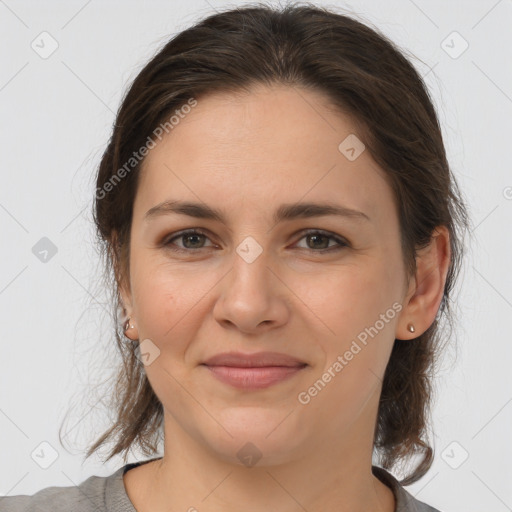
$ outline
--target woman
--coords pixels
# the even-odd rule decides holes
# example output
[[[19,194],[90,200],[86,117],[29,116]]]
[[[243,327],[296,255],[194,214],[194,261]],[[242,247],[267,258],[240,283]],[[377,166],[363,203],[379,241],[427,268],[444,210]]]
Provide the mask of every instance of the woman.
[[[113,398],[117,422],[87,450],[88,457],[108,441],[115,442],[107,460],[138,445],[151,459],[126,465],[108,477],[92,476],[76,488],[50,487],[30,496],[7,497],[0,501],[2,510],[47,510],[160,512],[172,510],[225,511],[244,509],[263,511],[436,511],[407,492],[403,486],[421,479],[432,465],[433,450],[426,438],[433,366],[443,338],[440,329],[441,315],[451,321],[449,299],[463,256],[459,229],[468,227],[466,210],[448,165],[438,120],[425,86],[413,67],[385,36],[345,15],[310,5],[275,8],[258,5],[217,13],[175,36],[140,72],[123,100],[98,171],[94,216],[116,298],[113,305],[123,311],[116,337],[123,361]],[[387,470],[419,453],[421,460],[401,483]],[[163,438],[163,454],[156,457],[158,440]]]

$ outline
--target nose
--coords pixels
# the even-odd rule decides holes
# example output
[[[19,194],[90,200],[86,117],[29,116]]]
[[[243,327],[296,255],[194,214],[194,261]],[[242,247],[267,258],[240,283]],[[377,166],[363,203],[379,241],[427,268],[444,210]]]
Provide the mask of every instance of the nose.
[[[235,328],[245,333],[257,333],[278,327],[286,323],[290,314],[287,296],[290,292],[274,268],[270,268],[270,262],[265,250],[253,261],[246,259],[237,253],[234,255],[232,268],[220,283],[220,292],[213,311],[215,319],[226,328]]]

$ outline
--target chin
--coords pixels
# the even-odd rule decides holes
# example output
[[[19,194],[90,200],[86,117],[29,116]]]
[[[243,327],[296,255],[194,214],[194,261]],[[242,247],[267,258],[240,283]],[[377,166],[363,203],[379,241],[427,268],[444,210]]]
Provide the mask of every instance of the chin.
[[[285,409],[276,407],[275,411],[264,410],[253,407],[237,407],[223,411],[219,421],[226,430],[219,426],[216,435],[204,437],[204,441],[210,445],[216,456],[228,463],[249,467],[273,466],[282,464],[304,455],[305,433],[304,424],[301,429],[295,422]]]

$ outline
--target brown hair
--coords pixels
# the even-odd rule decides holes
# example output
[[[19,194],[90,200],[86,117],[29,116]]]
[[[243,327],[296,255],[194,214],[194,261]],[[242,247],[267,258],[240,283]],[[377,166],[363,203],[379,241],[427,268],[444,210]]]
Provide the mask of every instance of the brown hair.
[[[453,320],[449,297],[462,261],[463,245],[460,234],[469,224],[467,211],[447,161],[441,131],[435,110],[424,82],[412,65],[394,44],[376,30],[350,17],[309,3],[276,8],[259,3],[214,14],[173,37],[139,72],[125,96],[116,117],[111,137],[98,169],[94,215],[101,254],[104,258],[106,284],[113,290],[112,305],[117,313],[122,306],[118,286],[123,281],[128,289],[130,232],[133,207],[142,159],[127,166],[135,150],[144,146],[157,128],[192,98],[197,99],[209,93],[248,91],[253,84],[300,86],[325,94],[336,108],[355,119],[367,149],[386,175],[393,190],[399,217],[403,258],[408,277],[414,274],[416,250],[427,245],[436,226],[445,225],[450,233],[451,259],[442,300],[436,319],[424,333],[410,341],[395,341],[383,381],[374,438],[374,447],[383,467],[388,469],[418,453],[423,456],[414,471],[400,482],[405,485],[415,482],[427,472],[433,461],[433,449],[425,439],[433,394],[432,379],[442,342],[451,340]],[[112,426],[87,450],[87,458],[109,440],[116,442],[106,460],[129,449],[137,444],[147,456],[155,453],[157,440],[162,434],[163,410],[135,353],[136,344],[127,344],[121,325],[116,323],[115,336],[122,359],[109,409],[116,415]],[[451,329],[443,336],[439,322],[444,315]]]

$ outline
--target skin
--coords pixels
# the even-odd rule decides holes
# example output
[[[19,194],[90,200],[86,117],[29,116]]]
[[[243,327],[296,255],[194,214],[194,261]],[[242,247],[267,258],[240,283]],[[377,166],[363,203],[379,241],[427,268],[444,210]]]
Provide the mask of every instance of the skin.
[[[146,368],[147,376],[165,411],[165,435],[164,458],[128,471],[123,478],[127,493],[139,512],[157,512],[166,510],[235,511],[248,508],[253,511],[395,511],[394,493],[371,473],[374,430],[383,377],[395,338],[404,343],[425,331],[434,320],[442,297],[450,255],[447,229],[439,227],[430,245],[418,254],[416,275],[407,280],[400,250],[398,218],[393,196],[384,174],[366,150],[352,162],[337,149],[341,141],[357,130],[349,118],[329,107],[328,99],[316,91],[282,86],[258,86],[245,94],[219,93],[203,98],[147,155],[135,201],[131,235],[129,280],[120,292],[133,327],[126,332],[131,339],[150,340],[161,352]],[[309,365],[290,379],[259,391],[240,390],[220,382],[200,363],[217,353],[231,350],[248,352],[275,351],[295,356]],[[396,302],[403,307],[306,406],[296,398],[326,372],[366,327],[372,326]],[[301,201],[331,202],[362,211],[370,217],[370,222],[332,216],[290,220],[274,224],[271,215],[281,204]],[[172,214],[145,221],[144,213],[157,204],[170,198],[205,203],[224,212],[227,223]],[[304,234],[305,229],[323,229],[344,238],[351,245],[320,255],[319,248],[338,246],[333,238],[312,239]],[[262,253],[250,264],[235,251],[249,235],[262,247]],[[243,464],[236,454],[248,441],[254,444],[262,456],[252,468]],[[174,232],[201,227],[208,235],[173,239],[174,246],[190,252],[177,253],[160,243],[170,240]],[[414,335],[406,329],[410,322],[416,327]]]

